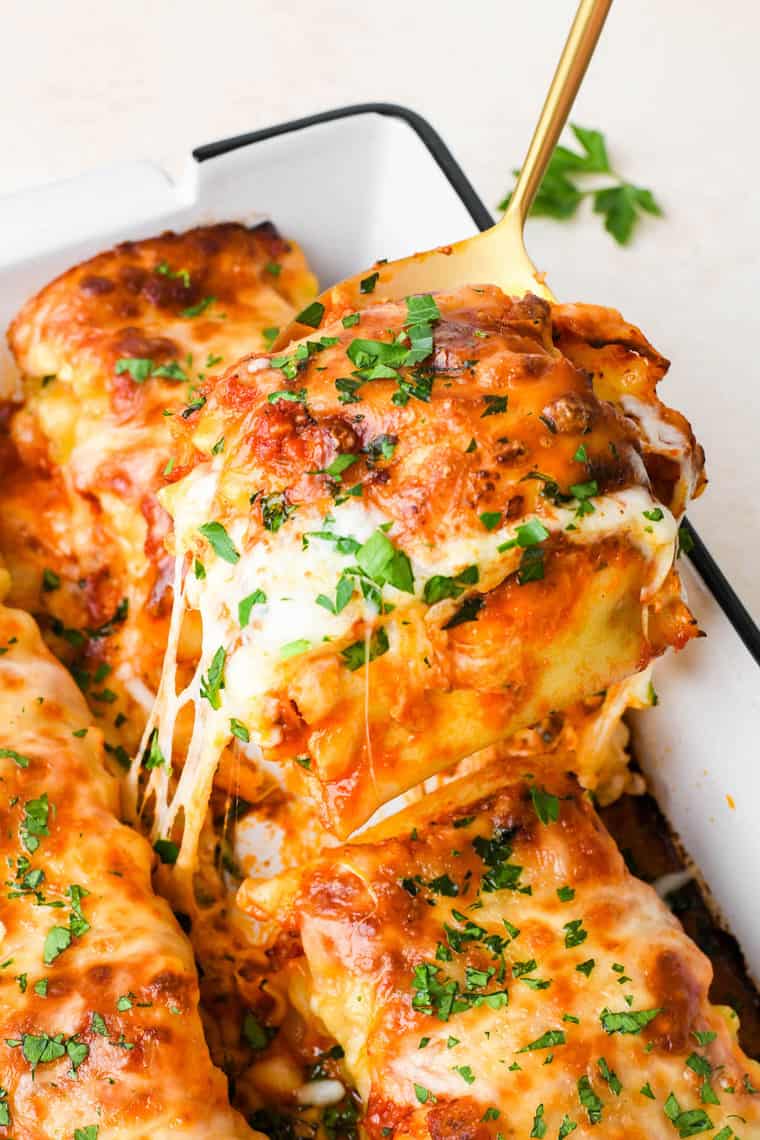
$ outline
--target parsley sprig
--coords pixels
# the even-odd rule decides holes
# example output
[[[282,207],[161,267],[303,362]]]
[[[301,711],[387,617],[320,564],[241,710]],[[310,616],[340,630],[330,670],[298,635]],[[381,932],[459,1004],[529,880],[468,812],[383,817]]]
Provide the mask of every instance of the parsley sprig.
[[[572,124],[571,129],[581,148],[580,152],[561,145],[556,147],[530,212],[535,216],[550,217],[561,221],[574,217],[584,198],[591,197],[593,211],[603,217],[605,229],[621,245],[628,244],[643,213],[662,217],[662,211],[651,190],[636,185],[622,178],[611,166],[604,135],[600,132]],[[585,188],[581,180],[587,175],[608,175],[613,180],[609,186]],[[499,209],[506,210],[512,195],[511,191],[499,205]]]

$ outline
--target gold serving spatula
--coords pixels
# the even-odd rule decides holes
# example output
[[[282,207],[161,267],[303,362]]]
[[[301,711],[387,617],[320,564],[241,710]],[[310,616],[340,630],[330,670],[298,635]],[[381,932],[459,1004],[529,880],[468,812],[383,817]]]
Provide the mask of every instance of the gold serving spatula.
[[[377,275],[372,292],[362,291],[361,284],[372,272],[365,270],[326,290],[318,299],[328,309],[337,304],[357,309],[386,300],[397,300],[413,294],[452,290],[466,284],[494,284],[510,295],[522,295],[529,291],[549,299],[553,296],[528,255],[523,240],[524,225],[534,198],[572,106],[613,0],[581,0],[556,70],[507,210],[501,220],[485,231],[465,240],[373,267]],[[295,319],[277,338],[274,347],[278,349],[308,334],[314,326]]]

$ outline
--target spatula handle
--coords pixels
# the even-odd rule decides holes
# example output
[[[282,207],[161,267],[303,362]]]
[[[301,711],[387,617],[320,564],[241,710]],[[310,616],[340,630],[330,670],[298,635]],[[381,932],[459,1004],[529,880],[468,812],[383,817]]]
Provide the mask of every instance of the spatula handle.
[[[506,214],[512,222],[516,217],[522,229],[541,182],[552,153],[558,141],[593,53],[613,0],[581,0],[556,70]]]

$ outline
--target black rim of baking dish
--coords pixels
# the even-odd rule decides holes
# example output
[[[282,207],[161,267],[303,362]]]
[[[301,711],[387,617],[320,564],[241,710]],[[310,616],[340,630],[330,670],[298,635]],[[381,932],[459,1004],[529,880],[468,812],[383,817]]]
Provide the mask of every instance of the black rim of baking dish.
[[[482,230],[492,226],[494,219],[440,135],[425,118],[405,106],[382,102],[372,102],[341,107],[203,145],[193,150],[193,158],[202,162],[267,139],[331,121],[373,113],[402,120],[416,133],[430,153],[478,227]],[[689,558],[754,660],[760,666],[760,630],[727,578],[692,525],[686,519],[683,524],[694,543]]]

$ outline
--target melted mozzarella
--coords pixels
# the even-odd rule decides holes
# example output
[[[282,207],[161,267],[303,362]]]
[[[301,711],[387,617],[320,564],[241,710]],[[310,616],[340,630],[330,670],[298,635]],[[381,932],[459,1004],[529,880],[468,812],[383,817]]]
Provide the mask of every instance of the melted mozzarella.
[[[154,728],[165,764],[151,771],[146,792],[153,800],[155,836],[168,837],[182,811],[183,835],[176,871],[187,876],[194,867],[197,844],[219,758],[231,739],[231,720],[243,722],[251,736],[248,754],[262,764],[261,749],[276,747],[281,740],[272,693],[284,678],[293,658],[324,653],[326,644],[339,645],[374,622],[377,614],[356,589],[353,599],[338,615],[316,601],[320,596],[333,599],[340,575],[355,562],[355,555],[341,553],[334,542],[316,535],[327,532],[363,543],[382,526],[393,539],[391,520],[356,497],[336,506],[327,520],[313,509],[302,508],[275,533],[266,532],[251,545],[246,542],[248,519],[244,514],[226,523],[226,530],[240,556],[234,564],[214,554],[198,530],[213,517],[222,461],[218,456],[163,493],[163,502],[174,516],[176,553],[174,610],[161,688],[139,752],[133,763],[130,781],[135,804],[141,760]],[[597,543],[613,535],[623,536],[642,552],[651,567],[641,602],[657,593],[673,563],[678,525],[670,512],[656,501],[646,487],[635,486],[590,500],[593,511],[580,517],[574,508],[546,504],[539,518],[549,532],[575,544]],[[426,582],[435,574],[454,577],[472,564],[479,567],[478,591],[491,589],[517,569],[522,552],[514,543],[526,518],[489,532],[453,527],[451,536],[434,549],[413,537],[404,545],[414,573],[414,594],[408,594],[386,584],[382,596],[398,610],[421,603]],[[187,609],[199,611],[202,621],[202,653],[192,681],[181,693],[176,690],[176,648]],[[187,703],[194,707],[194,725],[187,756],[175,790],[170,787],[170,767],[177,716]],[[224,681],[216,708],[201,695],[219,650],[224,651]],[[257,590],[267,599],[253,606],[245,628],[240,629],[238,604]],[[193,565],[201,558],[205,572],[198,578]]]

